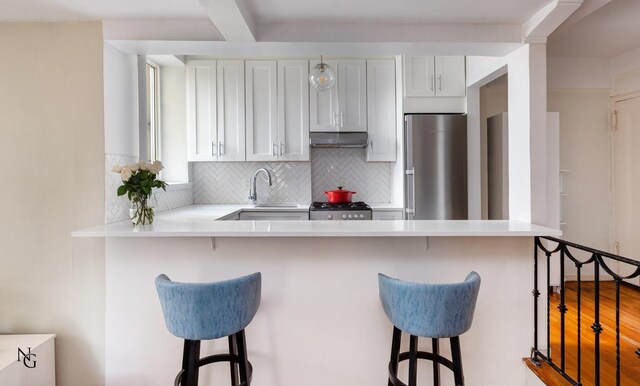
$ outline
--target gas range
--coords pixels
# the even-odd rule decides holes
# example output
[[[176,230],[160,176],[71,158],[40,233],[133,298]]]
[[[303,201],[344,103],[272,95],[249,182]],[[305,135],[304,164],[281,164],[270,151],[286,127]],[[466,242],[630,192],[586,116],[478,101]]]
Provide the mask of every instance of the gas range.
[[[325,202],[313,202],[310,207],[310,220],[372,220],[372,211],[370,206],[363,202],[355,202],[344,204],[333,204]]]

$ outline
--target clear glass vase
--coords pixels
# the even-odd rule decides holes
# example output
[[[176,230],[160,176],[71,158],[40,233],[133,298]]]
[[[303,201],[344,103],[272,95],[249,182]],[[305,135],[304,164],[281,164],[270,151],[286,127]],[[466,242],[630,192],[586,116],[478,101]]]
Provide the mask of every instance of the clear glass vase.
[[[132,197],[130,210],[129,212],[132,223],[137,226],[144,225],[149,225],[153,223],[155,212],[156,206],[156,201],[155,196],[152,194],[148,196],[136,196]]]

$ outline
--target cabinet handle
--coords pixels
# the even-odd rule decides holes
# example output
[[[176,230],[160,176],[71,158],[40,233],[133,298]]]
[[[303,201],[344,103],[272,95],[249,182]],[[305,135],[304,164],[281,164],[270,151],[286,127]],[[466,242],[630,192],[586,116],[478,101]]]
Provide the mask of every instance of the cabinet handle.
[[[283,156],[284,154],[284,143],[282,142],[280,142],[280,156]]]
[[[429,86],[431,91],[433,91],[435,86],[434,85],[434,75],[432,74],[430,75],[430,79]]]
[[[331,126],[333,127],[337,127],[338,125],[338,118],[337,120],[338,113],[336,112],[334,112],[332,118],[332,122]]]
[[[374,145],[372,139],[370,142],[370,153],[373,153],[373,147]]]
[[[438,88],[439,91],[442,91],[442,75],[439,75],[438,78],[439,85]]]
[[[343,127],[344,125],[344,112],[340,112],[340,127]]]
[[[218,144],[218,153],[220,156],[224,155],[224,146],[221,141]]]
[[[276,147],[277,149],[277,145],[274,141],[273,143],[272,148],[272,156],[274,156],[275,158],[277,152]]]
[[[212,156],[216,156],[217,155],[216,150],[215,142],[212,141],[211,144],[211,148]]]

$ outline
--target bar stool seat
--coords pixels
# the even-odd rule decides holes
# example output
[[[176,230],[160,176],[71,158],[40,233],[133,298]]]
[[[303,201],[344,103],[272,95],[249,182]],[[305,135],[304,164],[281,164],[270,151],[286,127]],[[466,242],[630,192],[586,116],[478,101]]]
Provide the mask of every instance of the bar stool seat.
[[[212,363],[225,361],[230,363],[231,379],[232,386],[249,386],[251,382],[252,366],[247,359],[245,334],[244,330],[249,324],[259,308],[261,297],[261,273],[256,273],[242,277],[224,281],[208,283],[183,283],[171,281],[166,275],[162,274],[157,277],[155,282],[167,329],[175,336],[184,339],[184,346],[182,367],[174,382],[175,386],[194,386],[198,384],[199,367]],[[200,341],[216,339],[228,336],[229,346],[229,354],[219,354],[200,358]]]
[[[380,298],[384,311],[394,326],[393,333],[388,385],[393,386],[408,386],[398,378],[398,366],[400,361],[409,360],[409,386],[416,386],[417,370],[417,359],[433,360],[434,385],[440,386],[439,365],[443,365],[453,371],[456,386],[463,386],[464,382],[459,337],[471,327],[481,280],[477,272],[471,272],[463,283],[445,284],[428,284],[409,282],[392,278],[380,273],[378,277]],[[452,361],[439,354],[438,338],[450,338]],[[432,339],[432,353],[417,350],[418,337],[427,337]],[[410,333],[410,348],[408,352],[399,353],[402,332]]]

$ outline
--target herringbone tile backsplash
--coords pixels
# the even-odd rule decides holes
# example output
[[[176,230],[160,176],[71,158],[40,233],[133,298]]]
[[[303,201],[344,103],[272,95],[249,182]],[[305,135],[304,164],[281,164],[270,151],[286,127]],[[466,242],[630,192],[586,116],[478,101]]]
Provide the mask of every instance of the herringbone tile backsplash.
[[[269,187],[265,175],[261,173],[258,177],[257,181],[258,203],[293,203],[306,204],[311,202],[311,167],[309,162],[199,162],[193,164],[194,186],[194,204],[222,204],[249,203],[249,181],[257,169],[264,168],[271,171],[273,186]]]
[[[313,148],[311,154],[312,196],[314,201],[327,201],[324,191],[336,189],[339,185],[346,189],[358,192],[353,197],[353,201],[363,201],[369,203],[387,203],[391,201],[392,163],[384,162],[366,162],[366,149],[350,149],[346,148],[326,149]]]
[[[323,192],[340,186],[357,192],[353,200],[374,203],[390,203],[392,163],[366,163],[365,149],[311,149],[311,162],[198,162],[192,164],[193,178],[193,188],[156,192],[159,212],[193,204],[230,204],[249,203],[249,181],[257,169],[265,168],[271,172],[274,186],[269,187],[263,174],[258,177],[258,202],[263,203],[289,203],[306,204],[312,201],[327,201]],[[107,224],[128,219],[129,202],[126,197],[117,197],[116,191],[121,182],[119,176],[111,171],[112,166],[130,164],[137,160],[133,157],[114,155],[105,155],[105,216]]]

